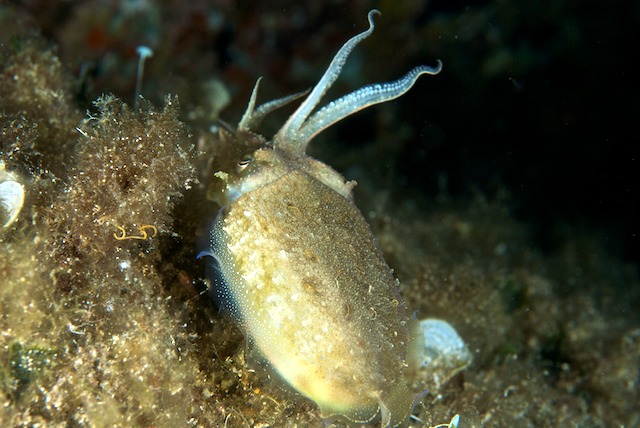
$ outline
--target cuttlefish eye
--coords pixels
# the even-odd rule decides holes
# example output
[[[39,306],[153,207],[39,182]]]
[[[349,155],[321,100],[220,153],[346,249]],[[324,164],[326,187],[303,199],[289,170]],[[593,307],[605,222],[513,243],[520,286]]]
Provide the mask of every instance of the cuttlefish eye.
[[[236,166],[236,173],[240,173],[245,170],[250,163],[254,161],[254,157],[250,155],[245,155],[239,160]]]

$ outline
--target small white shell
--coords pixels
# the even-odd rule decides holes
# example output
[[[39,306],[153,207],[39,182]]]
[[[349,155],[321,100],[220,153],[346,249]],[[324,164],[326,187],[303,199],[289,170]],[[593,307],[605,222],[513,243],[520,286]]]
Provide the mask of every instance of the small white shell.
[[[442,320],[436,319],[425,319],[420,322],[420,327],[423,334],[425,347],[423,356],[422,365],[427,366],[431,364],[438,358],[453,358],[458,361],[465,362],[472,358],[464,342],[453,327],[448,323]]]
[[[24,187],[23,185],[16,181],[17,177],[12,173],[5,171],[4,163],[0,160],[0,221],[2,229],[9,227],[16,219],[23,206],[25,194]]]
[[[421,354],[420,365],[420,370],[423,374],[425,380],[430,380],[434,385],[439,386],[443,384],[454,375],[468,366],[472,360],[472,355],[463,340],[449,323],[438,319],[425,319],[420,321],[420,329],[424,338],[424,348]]]

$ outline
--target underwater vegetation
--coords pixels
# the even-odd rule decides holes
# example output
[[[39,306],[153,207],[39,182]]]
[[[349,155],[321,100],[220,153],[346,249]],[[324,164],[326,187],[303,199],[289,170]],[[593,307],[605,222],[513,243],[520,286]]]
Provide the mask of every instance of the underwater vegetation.
[[[305,1],[278,13],[224,2],[52,2],[44,9],[38,2],[0,5],[0,426],[195,426],[210,427],[323,426],[320,410],[313,403],[288,390],[249,360],[242,332],[222,315],[206,295],[208,285],[203,265],[194,259],[219,206],[206,198],[217,162],[236,155],[211,130],[212,116],[237,121],[250,96],[256,76],[263,75],[261,98],[272,99],[301,90],[314,83],[337,48],[348,39],[371,5],[344,3],[340,20],[328,7]],[[396,277],[408,312],[449,321],[473,353],[473,365],[449,379],[429,378],[429,393],[418,402],[408,425],[427,428],[460,417],[458,426],[638,426],[640,329],[637,312],[640,286],[636,264],[626,263],[608,249],[599,233],[558,225],[563,241],[551,250],[540,250],[530,225],[513,216],[513,197],[501,187],[493,193],[476,192],[458,199],[443,187],[435,196],[413,193],[405,181],[422,156],[401,163],[419,133],[412,119],[438,121],[438,116],[421,107],[401,116],[414,93],[437,108],[439,79],[448,80],[444,72],[435,79],[426,79],[398,102],[328,131],[328,140],[316,139],[311,150],[358,184],[353,194]],[[345,94],[367,82],[401,75],[407,69],[384,40],[392,27],[408,33],[410,42],[392,45],[422,62],[441,55],[418,50],[417,33],[436,49],[434,27],[427,24],[419,2],[406,1],[394,8],[383,5],[379,29],[345,67],[336,92]],[[153,47],[154,56],[146,61],[140,108],[132,108],[136,81],[136,47],[143,41]],[[458,25],[455,17],[440,16],[436,23],[442,35]],[[485,10],[472,8],[463,16],[481,29]],[[366,57],[377,50],[389,61],[370,68]],[[501,73],[505,56],[498,55],[486,73]],[[430,122],[425,132],[437,140],[442,123]],[[409,175],[388,171],[389,163],[411,167]],[[264,122],[265,134],[291,112]],[[280,33],[300,42],[294,46],[273,35]],[[230,23],[234,24],[235,41],[229,42]]]

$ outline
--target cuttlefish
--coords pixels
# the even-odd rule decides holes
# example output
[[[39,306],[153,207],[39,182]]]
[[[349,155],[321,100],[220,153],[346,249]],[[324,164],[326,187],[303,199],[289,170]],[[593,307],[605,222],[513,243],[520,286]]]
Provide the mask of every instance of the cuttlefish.
[[[355,185],[329,166],[306,155],[306,147],[315,136],[335,123],[364,108],[399,97],[408,91],[422,74],[438,74],[443,66],[418,66],[396,81],[366,86],[316,109],[323,96],[338,77],[350,53],[357,44],[372,34],[377,9],[368,13],[369,28],[347,41],[336,54],[320,80],[276,134],[270,140],[254,131],[266,114],[302,95],[298,94],[255,106],[260,79],[254,87],[247,109],[235,131],[221,131],[221,137],[235,148],[230,161],[213,174],[212,198],[222,207],[210,233],[210,253],[215,260],[217,275],[213,288],[219,303],[239,324],[245,334],[250,351],[295,390],[318,405],[322,415],[328,420],[341,419],[351,424],[371,423],[379,419],[382,426],[397,426],[407,422],[416,401],[423,395],[410,390],[410,377],[422,362],[425,348],[424,335],[417,320],[409,315],[399,291],[399,284],[385,260],[372,231],[353,201],[352,190]]]

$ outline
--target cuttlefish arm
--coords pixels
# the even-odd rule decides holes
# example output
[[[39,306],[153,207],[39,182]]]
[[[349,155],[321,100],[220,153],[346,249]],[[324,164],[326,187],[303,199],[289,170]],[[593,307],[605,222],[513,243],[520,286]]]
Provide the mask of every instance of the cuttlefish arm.
[[[262,77],[259,77],[252,91],[249,103],[245,112],[238,126],[238,131],[255,131],[259,126],[266,115],[271,112],[307,94],[309,91],[307,90],[264,103],[256,108],[255,106],[258,90]]]
[[[420,66],[415,68],[402,78],[396,81],[387,83],[370,85],[355,91],[328,104],[312,115],[311,114],[328,90],[338,77],[349,55],[355,46],[372,34],[375,27],[373,17],[381,12],[375,9],[369,12],[368,16],[369,28],[348,40],[336,54],[322,77],[305,100],[291,116],[274,137],[275,147],[293,155],[303,155],[310,140],[323,130],[343,119],[367,107],[399,97],[408,91],[422,74],[429,74],[434,75],[440,72],[443,64],[439,61],[437,67]]]
[[[396,81],[379,84],[374,84],[366,86],[331,102],[322,108],[307,120],[297,134],[300,141],[309,142],[319,133],[341,120],[361,110],[373,105],[381,103],[400,97],[408,91],[422,74],[436,75],[442,70],[442,62],[438,60],[437,67],[418,66]]]

